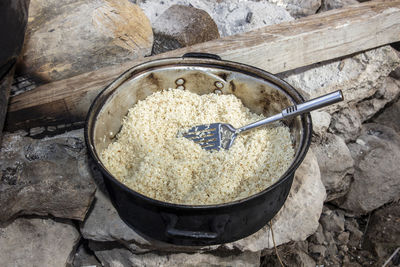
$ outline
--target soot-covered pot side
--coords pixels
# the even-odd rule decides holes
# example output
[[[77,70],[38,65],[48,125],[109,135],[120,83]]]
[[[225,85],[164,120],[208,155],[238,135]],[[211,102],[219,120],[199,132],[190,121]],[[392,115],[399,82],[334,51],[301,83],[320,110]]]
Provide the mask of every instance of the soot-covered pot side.
[[[139,100],[144,99],[153,92],[166,88],[178,88],[202,94],[209,93],[235,94],[252,112],[261,113],[267,116],[277,113],[285,107],[303,102],[302,96],[293,88],[285,82],[266,72],[256,68],[238,63],[208,58],[170,58],[145,63],[128,70],[98,95],[90,108],[85,129],[85,136],[90,154],[102,172],[105,184],[110,194],[111,199],[121,218],[130,226],[143,235],[162,241],[178,245],[210,245],[231,242],[247,236],[257,231],[271,220],[284,204],[293,181],[294,173],[306,154],[311,141],[311,118],[309,114],[289,120],[285,122],[290,128],[296,154],[292,164],[276,183],[263,191],[245,199],[217,205],[181,205],[168,203],[149,198],[126,187],[111,175],[100,161],[99,154],[111,142],[120,129],[122,119],[130,108]]]

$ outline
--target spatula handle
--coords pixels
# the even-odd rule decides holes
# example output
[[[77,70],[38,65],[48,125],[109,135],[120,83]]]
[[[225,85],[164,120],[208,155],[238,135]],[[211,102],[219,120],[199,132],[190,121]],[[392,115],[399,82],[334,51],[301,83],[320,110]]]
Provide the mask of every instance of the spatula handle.
[[[317,109],[333,104],[343,100],[343,95],[340,89],[332,93],[327,94],[305,102],[300,104],[291,106],[287,108],[280,113],[256,122],[250,124],[242,127],[236,130],[236,134],[264,125],[268,124],[272,122],[286,118],[288,118],[302,114]]]
[[[284,118],[286,118],[302,114],[306,112],[308,112],[336,103],[343,100],[343,95],[340,89],[337,91],[333,92],[316,98],[305,102],[300,104],[291,106],[282,111],[282,114]]]

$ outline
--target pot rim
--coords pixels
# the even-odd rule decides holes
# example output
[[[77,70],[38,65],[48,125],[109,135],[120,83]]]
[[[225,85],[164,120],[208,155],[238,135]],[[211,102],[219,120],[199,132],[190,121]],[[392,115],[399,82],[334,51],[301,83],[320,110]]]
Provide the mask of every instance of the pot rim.
[[[84,133],[85,142],[90,155],[95,161],[100,170],[106,177],[119,186],[122,190],[148,202],[152,205],[176,209],[202,210],[228,208],[246,203],[261,196],[273,190],[286,180],[291,177],[302,162],[308,151],[311,143],[312,129],[312,122],[310,113],[305,113],[301,115],[303,133],[300,142],[300,147],[297,155],[289,167],[280,177],[277,181],[263,190],[257,193],[244,198],[225,203],[216,204],[198,205],[180,204],[162,201],[144,195],[128,187],[113,176],[102,163],[93,144],[93,130],[97,116],[101,108],[95,109],[97,105],[103,106],[105,101],[112,95],[112,93],[106,97],[102,103],[97,103],[106,91],[112,87],[116,87],[132,77],[131,73],[138,69],[144,68],[140,73],[150,70],[153,64],[160,63],[158,66],[167,66],[161,64],[173,61],[182,61],[180,62],[173,62],[173,64],[182,65],[187,60],[198,60],[202,62],[192,63],[190,65],[200,65],[209,67],[218,66],[227,68],[223,63],[230,65],[230,69],[234,68],[240,72],[255,77],[260,78],[265,80],[265,76],[271,79],[267,81],[272,82],[280,88],[282,84],[286,89],[290,89],[300,101],[298,104],[304,102],[304,98],[298,91],[285,81],[266,71],[253,66],[237,62],[226,60],[206,58],[200,58],[170,57],[168,58],[156,59],[141,63],[130,68],[124,72],[98,93],[92,102],[87,114],[85,122]],[[247,70],[242,70],[239,66]],[[93,122],[90,121],[93,117]]]

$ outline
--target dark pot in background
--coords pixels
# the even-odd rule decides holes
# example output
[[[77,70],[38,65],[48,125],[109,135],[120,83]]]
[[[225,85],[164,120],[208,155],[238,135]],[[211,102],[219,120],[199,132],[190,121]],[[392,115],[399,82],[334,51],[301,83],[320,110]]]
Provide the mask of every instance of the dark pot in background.
[[[89,152],[101,171],[112,201],[122,219],[130,226],[143,235],[162,241],[178,245],[211,245],[231,242],[245,237],[257,231],[269,222],[284,204],[290,190],[295,171],[307,153],[311,141],[312,127],[310,113],[284,121],[290,127],[295,153],[295,157],[291,165],[276,183],[259,193],[240,200],[218,205],[182,205],[168,203],[149,198],[130,189],[122,184],[109,173],[100,161],[99,154],[111,142],[121,126],[122,119],[130,108],[139,100],[144,99],[153,92],[166,88],[180,88],[200,94],[214,92],[226,94],[235,94],[251,111],[268,116],[279,112],[285,107],[303,102],[302,96],[290,85],[269,73],[251,66],[233,62],[221,60],[215,56],[206,54],[193,54],[178,58],[171,58],[152,61],[134,67],[123,74],[100,93],[94,101],[88,114],[85,130],[85,138]]]
[[[0,79],[0,143],[1,141],[1,134],[3,127],[6,114],[11,84],[13,80],[15,65],[15,63],[22,48],[23,44],[28,14],[29,0],[1,0],[0,3]]]

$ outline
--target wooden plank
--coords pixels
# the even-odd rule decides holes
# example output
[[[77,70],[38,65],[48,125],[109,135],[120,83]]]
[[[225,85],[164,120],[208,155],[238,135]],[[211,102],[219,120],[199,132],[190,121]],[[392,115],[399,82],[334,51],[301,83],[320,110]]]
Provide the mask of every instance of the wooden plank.
[[[293,21],[261,28],[253,31],[208,42],[172,51],[162,54],[122,64],[117,67],[104,68],[67,79],[43,85],[33,90],[11,98],[6,126],[8,131],[42,125],[64,123],[66,116],[74,121],[83,121],[90,104],[98,92],[124,71],[129,68],[145,61],[161,58],[179,56],[187,52],[207,52],[219,55],[224,59],[249,64],[266,70],[272,73],[277,73],[359,52],[386,44],[400,41],[400,0],[392,1],[382,0],[367,2],[342,9],[333,10]],[[62,99],[65,108],[50,111],[46,106],[55,103],[60,103]]]

